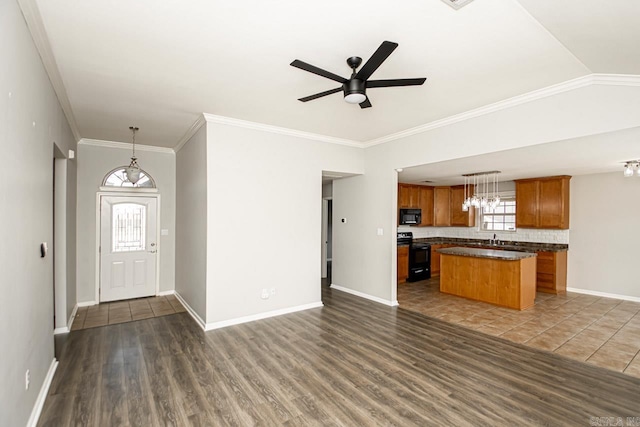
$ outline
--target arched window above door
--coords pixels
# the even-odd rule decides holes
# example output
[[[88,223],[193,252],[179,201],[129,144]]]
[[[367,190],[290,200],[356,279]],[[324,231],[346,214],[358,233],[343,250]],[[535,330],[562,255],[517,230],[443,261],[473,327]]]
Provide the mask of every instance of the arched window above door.
[[[142,170],[141,172],[139,181],[135,184],[132,183],[127,179],[125,171],[126,166],[120,166],[107,173],[102,183],[102,187],[119,187],[142,188],[157,188],[154,180],[146,171]]]

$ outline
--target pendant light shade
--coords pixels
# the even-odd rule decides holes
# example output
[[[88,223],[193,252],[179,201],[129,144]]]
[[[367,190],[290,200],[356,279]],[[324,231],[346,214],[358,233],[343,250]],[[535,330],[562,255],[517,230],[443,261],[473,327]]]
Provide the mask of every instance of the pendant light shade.
[[[137,163],[137,159],[135,156],[135,137],[136,133],[140,128],[132,126],[128,128],[132,131],[132,153],[131,162],[129,166],[125,168],[125,173],[128,181],[132,183],[132,184],[136,184],[140,178],[141,170]]]

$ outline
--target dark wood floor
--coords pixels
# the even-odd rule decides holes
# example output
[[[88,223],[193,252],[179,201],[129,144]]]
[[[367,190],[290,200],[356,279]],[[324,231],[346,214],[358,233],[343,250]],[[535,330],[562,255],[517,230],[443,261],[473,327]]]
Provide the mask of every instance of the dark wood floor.
[[[186,313],[87,330],[75,331],[68,336],[39,424],[49,426],[83,425],[96,426],[136,425],[141,426],[172,425],[244,426],[255,425],[274,426],[336,425],[357,426],[382,425],[559,425],[590,425],[590,417],[617,417],[640,416],[640,379],[624,375],[466,329],[402,309],[387,307],[324,287],[323,292],[325,307],[203,333]]]

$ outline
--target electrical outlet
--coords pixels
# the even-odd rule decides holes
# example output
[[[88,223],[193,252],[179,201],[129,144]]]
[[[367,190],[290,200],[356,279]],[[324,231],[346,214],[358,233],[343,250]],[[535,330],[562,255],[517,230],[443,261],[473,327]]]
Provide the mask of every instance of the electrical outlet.
[[[276,294],[276,288],[271,288],[270,291],[271,296],[275,296]]]
[[[28,390],[30,385],[30,371],[28,368],[25,373],[25,390]]]
[[[264,299],[268,299],[270,295],[269,290],[265,288],[266,289],[262,289],[261,298]]]

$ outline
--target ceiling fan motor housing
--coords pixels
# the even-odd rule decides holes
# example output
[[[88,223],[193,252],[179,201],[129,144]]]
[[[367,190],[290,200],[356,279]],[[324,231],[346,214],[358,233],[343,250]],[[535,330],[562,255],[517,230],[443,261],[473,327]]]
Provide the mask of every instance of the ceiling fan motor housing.
[[[343,90],[345,98],[347,95],[359,93],[357,94],[365,94],[366,85],[365,81],[358,79],[354,78],[347,81],[343,85]]]

